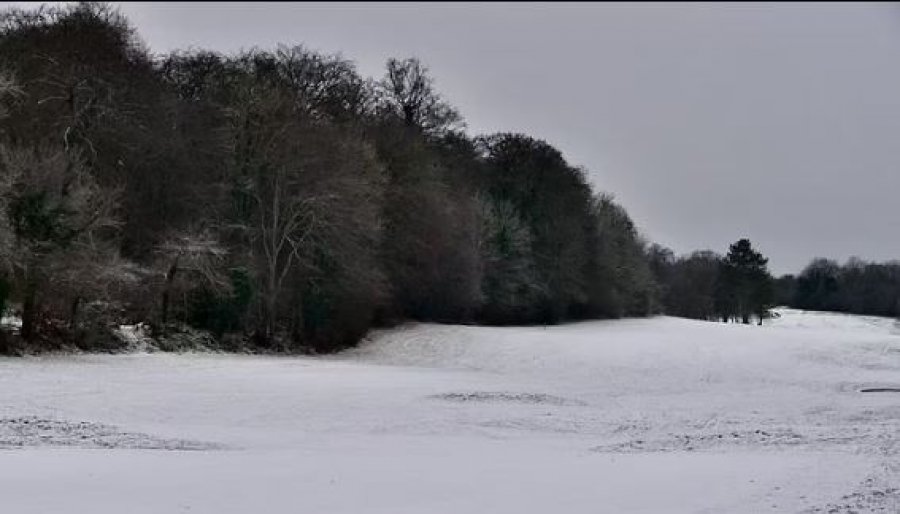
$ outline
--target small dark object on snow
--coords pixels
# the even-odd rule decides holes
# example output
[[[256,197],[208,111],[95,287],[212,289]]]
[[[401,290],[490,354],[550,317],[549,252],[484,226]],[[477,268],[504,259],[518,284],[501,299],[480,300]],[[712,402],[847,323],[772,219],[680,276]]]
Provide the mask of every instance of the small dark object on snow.
[[[866,388],[860,389],[860,393],[872,393],[889,392],[900,393],[900,387],[877,387],[873,388]]]

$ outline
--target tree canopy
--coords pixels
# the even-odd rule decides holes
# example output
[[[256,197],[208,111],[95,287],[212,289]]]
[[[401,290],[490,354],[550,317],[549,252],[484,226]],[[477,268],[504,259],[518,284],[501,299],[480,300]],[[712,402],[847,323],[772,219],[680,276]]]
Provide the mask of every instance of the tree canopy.
[[[229,56],[205,49],[151,55],[128,20],[108,4],[81,3],[33,10],[9,9],[0,14],[0,217],[1,292],[21,311],[25,324],[20,335],[28,344],[50,346],[64,340],[89,344],[94,333],[128,322],[146,321],[162,336],[190,327],[260,348],[293,351],[332,351],[355,343],[369,327],[408,319],[492,323],[554,323],[572,319],[645,315],[660,311],[659,294],[646,245],[626,211],[607,194],[593,191],[584,169],[572,165],[549,142],[517,132],[469,136],[461,113],[440,93],[429,69],[415,58],[389,59],[382,78],[362,78],[352,61],[299,46],[256,49]]]

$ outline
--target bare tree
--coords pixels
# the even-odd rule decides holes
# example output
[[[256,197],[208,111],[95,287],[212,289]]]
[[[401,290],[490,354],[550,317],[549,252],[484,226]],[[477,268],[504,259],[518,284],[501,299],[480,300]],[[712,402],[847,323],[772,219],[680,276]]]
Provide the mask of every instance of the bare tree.
[[[334,148],[326,155],[320,155],[295,147],[294,158],[287,162],[282,160],[256,181],[252,191],[255,215],[250,230],[252,245],[257,248],[265,281],[263,285],[265,334],[268,339],[275,335],[279,304],[286,286],[295,273],[311,275],[316,272],[322,259],[330,260],[352,269],[352,263],[366,252],[373,252],[379,231],[377,211],[373,208],[379,196],[376,169],[357,148]],[[362,161],[356,162],[342,156],[341,150],[355,153]]]
[[[157,250],[159,258],[157,267],[165,270],[162,274],[164,279],[162,287],[160,307],[160,318],[162,330],[165,330],[168,321],[172,296],[176,289],[187,289],[198,286],[222,293],[229,291],[230,285],[227,276],[222,269],[228,252],[218,240],[209,232],[196,231],[171,235]]]
[[[384,110],[398,117],[409,127],[417,127],[427,134],[438,135],[447,131],[464,127],[461,115],[435,91],[433,78],[428,74],[428,68],[415,58],[408,58],[403,60],[391,59],[387,62],[387,72],[380,84],[381,104]]]
[[[78,326],[83,304],[87,302],[94,302],[102,305],[108,316],[116,317],[124,308],[125,301],[131,297],[132,293],[143,286],[147,270],[130,261],[121,258],[115,245],[105,241],[86,240],[75,242],[65,253],[65,258],[48,259],[45,275],[52,280],[53,295],[48,297],[45,302],[48,309],[55,309],[59,318],[68,318],[68,327],[73,330]],[[90,320],[96,322],[102,320]]]
[[[382,275],[377,269],[368,269],[371,280],[359,281],[361,274],[355,270],[358,262],[368,263],[377,250],[380,233],[379,209],[383,185],[383,173],[370,147],[334,123],[311,116],[303,104],[297,104],[294,90],[279,84],[262,85],[251,80],[240,88],[229,114],[233,136],[232,178],[235,189],[235,222],[250,248],[259,284],[261,335],[268,343],[277,337],[279,319],[292,309],[295,318],[303,311],[288,308],[284,293],[291,287],[291,305],[303,307],[302,291],[328,267],[328,273],[362,284],[377,283]]]

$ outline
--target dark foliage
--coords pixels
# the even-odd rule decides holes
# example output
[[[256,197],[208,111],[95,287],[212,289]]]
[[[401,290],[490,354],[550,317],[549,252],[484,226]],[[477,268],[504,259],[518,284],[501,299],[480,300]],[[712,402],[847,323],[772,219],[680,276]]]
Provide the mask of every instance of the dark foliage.
[[[163,340],[177,341],[184,325],[274,351],[334,351],[356,343],[372,325],[412,319],[449,322],[554,323],[572,319],[647,315],[664,310],[693,318],[719,314],[715,296],[717,266],[735,280],[736,315],[761,313],[764,294],[748,285],[765,261],[724,260],[703,253],[677,261],[657,247],[647,247],[627,213],[607,195],[593,192],[583,169],[573,166],[548,142],[522,134],[466,135],[462,116],[437,90],[429,70],[416,59],[390,59],[382,80],[362,78],[351,61],[298,46],[223,55],[205,50],[150,56],[125,18],[106,4],[85,3],[30,11],[11,9],[0,15],[0,221],[0,247],[9,299],[23,311],[25,341],[43,342],[53,327],[64,327],[87,346],[113,347],[108,338],[90,336],[102,316],[104,328],[123,322],[149,321]]]
[[[697,319],[730,321],[734,319],[749,324],[751,317],[761,321],[768,315],[768,310],[775,305],[775,284],[767,269],[767,259],[754,249],[748,239],[741,239],[730,246],[729,251],[724,257],[711,251],[699,251],[676,259],[670,250],[658,246],[650,247],[650,267],[661,288],[661,296],[665,312],[673,315]]]
[[[796,277],[788,275],[778,279],[779,294],[785,305],[800,309],[830,311],[870,315],[896,317],[900,316],[900,262],[873,263],[854,258],[842,265],[832,260],[819,258],[814,260]]]

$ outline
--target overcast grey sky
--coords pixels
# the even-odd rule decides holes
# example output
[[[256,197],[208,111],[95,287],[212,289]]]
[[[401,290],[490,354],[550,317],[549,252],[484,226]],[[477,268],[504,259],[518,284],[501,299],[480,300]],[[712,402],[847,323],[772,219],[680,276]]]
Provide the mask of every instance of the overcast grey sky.
[[[441,92],[466,115],[470,133],[517,130],[548,141],[561,149],[571,163],[587,167],[595,188],[614,193],[648,238],[680,252],[708,248],[723,252],[736,238],[749,237],[769,258],[774,273],[797,272],[815,255],[844,259],[852,255],[879,260],[900,258],[900,10],[893,4],[593,4],[300,4],[272,3],[184,4],[128,3],[120,5],[154,53],[189,47],[226,51],[298,43],[355,60],[363,75],[379,75],[387,57],[417,56],[429,65]]]

